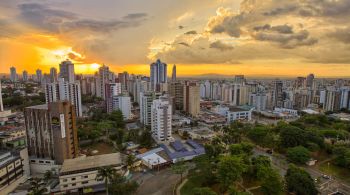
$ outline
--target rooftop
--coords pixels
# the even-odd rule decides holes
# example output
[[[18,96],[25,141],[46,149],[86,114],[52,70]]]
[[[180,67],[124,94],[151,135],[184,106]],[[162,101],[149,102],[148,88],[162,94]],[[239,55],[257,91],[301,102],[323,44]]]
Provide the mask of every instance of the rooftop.
[[[109,154],[106,154],[93,156],[81,157],[73,159],[69,159],[65,160],[62,166],[61,173],[88,169],[102,167],[117,165],[123,164],[122,163],[122,158],[120,153],[113,153]]]
[[[46,104],[41,104],[43,105],[38,105],[27,107],[25,108],[36,109],[40,109],[47,110],[48,109],[48,105]]]

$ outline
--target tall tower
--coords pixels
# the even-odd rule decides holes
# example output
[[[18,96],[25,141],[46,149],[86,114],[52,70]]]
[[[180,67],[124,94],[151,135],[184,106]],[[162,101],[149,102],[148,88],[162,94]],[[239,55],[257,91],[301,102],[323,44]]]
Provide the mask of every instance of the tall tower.
[[[28,80],[28,73],[25,69],[22,74],[22,80],[25,82],[29,81]]]
[[[2,93],[2,89],[1,80],[0,82],[0,112],[3,112],[4,110],[3,106]]]
[[[59,65],[60,71],[60,77],[63,78],[64,78],[64,80],[70,83],[74,83],[75,80],[74,65],[71,61],[67,60],[60,63],[62,64]]]
[[[176,82],[176,66],[174,63],[172,71],[172,82]]]
[[[151,86],[153,91],[160,91],[160,84],[163,83],[167,83],[167,65],[166,63],[162,63],[158,58],[158,60],[150,65],[150,74]]]
[[[57,69],[53,67],[50,69],[50,81],[51,83],[56,82],[57,82],[58,77],[57,76]]]
[[[154,139],[158,142],[168,141],[172,141],[172,107],[167,96],[162,96],[158,99],[154,100],[153,101],[151,108],[151,125],[152,135]]]
[[[10,70],[10,79],[12,82],[16,82],[17,81],[17,77],[16,68],[15,67],[11,67]]]
[[[40,83],[41,83],[43,79],[42,70],[38,69],[36,71],[37,82]]]
[[[191,115],[195,117],[198,116],[198,115],[200,111],[200,89],[199,85],[196,84],[198,83],[186,83],[184,87],[183,96],[183,107],[184,111]]]

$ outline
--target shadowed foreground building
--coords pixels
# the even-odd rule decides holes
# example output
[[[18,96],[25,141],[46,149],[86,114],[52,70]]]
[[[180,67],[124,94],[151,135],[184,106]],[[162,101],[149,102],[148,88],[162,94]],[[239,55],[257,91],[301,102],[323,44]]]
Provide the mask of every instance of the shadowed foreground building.
[[[25,108],[24,114],[25,116],[25,123],[27,136],[28,150],[30,160],[31,170],[34,172],[41,173],[56,167],[57,165],[61,165],[65,159],[71,159],[78,156],[78,142],[76,124],[75,109],[68,100],[63,102],[55,102],[48,104],[34,106]]]

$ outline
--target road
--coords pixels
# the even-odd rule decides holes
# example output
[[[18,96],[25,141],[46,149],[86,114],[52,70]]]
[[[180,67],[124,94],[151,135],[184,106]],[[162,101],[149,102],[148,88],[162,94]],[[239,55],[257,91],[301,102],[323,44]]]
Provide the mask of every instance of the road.
[[[324,194],[327,195],[333,192],[339,191],[345,194],[349,194],[350,195],[350,186],[343,181],[339,180],[338,178],[324,179],[322,177],[325,173],[308,166],[303,166],[304,170],[308,172],[310,174],[312,178],[317,179],[319,180],[318,185],[317,185],[319,190],[322,195]],[[281,176],[285,175],[288,168],[288,164],[287,161],[284,156],[273,155],[266,153],[266,152],[256,148],[253,150],[254,156],[262,155],[270,158],[274,167],[278,170]]]
[[[180,175],[179,175],[172,173],[171,169],[167,168],[160,171],[159,172],[155,171],[144,173],[136,173],[133,177],[133,179],[137,181],[140,185],[137,192],[137,195],[169,195],[173,194],[173,190],[175,185],[180,179]]]

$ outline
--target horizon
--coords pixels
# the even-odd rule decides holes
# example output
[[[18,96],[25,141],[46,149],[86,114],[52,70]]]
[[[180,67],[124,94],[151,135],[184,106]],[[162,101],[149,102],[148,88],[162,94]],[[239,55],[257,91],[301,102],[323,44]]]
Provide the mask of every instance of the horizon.
[[[350,22],[344,19],[349,13],[350,4],[347,0],[333,1],[304,2],[283,0],[279,1],[214,0],[174,2],[170,0],[159,2],[155,0],[127,1],[115,1],[109,0],[102,2],[92,0],[62,1],[40,1],[6,0],[0,2],[1,19],[0,24],[0,72],[8,73],[11,66],[15,66],[19,73],[25,69],[29,72],[33,72],[38,68],[46,72],[52,67],[57,67],[60,62],[66,59],[71,59],[75,65],[76,73],[93,74],[102,63],[108,65],[112,71],[147,75],[149,71],[149,64],[159,58],[169,65],[177,64],[179,76],[186,77],[210,74],[228,75],[243,74],[247,76],[288,77],[306,75],[312,72],[319,77],[332,78],[350,76],[349,36]]]

